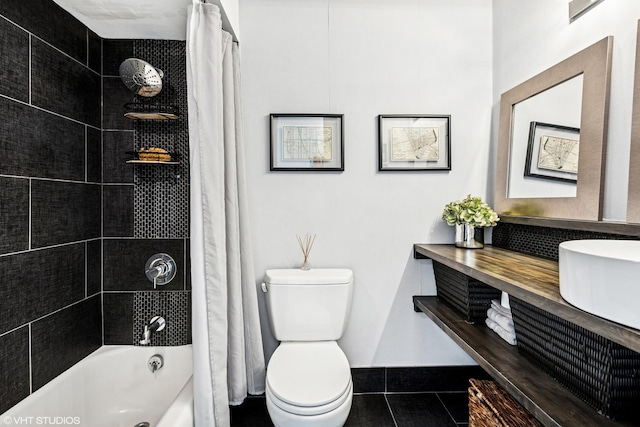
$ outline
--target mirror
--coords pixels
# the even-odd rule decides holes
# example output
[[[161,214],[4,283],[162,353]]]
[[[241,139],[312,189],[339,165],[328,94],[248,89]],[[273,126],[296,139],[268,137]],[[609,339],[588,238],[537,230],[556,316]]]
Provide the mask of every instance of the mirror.
[[[640,223],[640,132],[640,21],[638,21],[638,33],[636,51],[635,73],[633,99],[631,140],[629,174],[628,198],[627,207],[627,222]]]
[[[591,9],[595,6],[604,0],[570,0],[569,5],[569,13],[570,23],[582,16]]]
[[[518,103],[513,108],[513,122],[510,145],[508,187],[507,192],[508,198],[576,197],[579,153],[579,133],[582,99],[583,75],[581,74]]]
[[[609,36],[581,51],[501,95],[495,199],[495,208],[501,214],[519,216],[534,216],[586,220],[602,220],[602,193],[604,174],[604,156],[606,145],[606,127],[607,123],[613,37]],[[563,174],[557,163],[554,167],[545,167],[540,158],[544,150],[543,137],[554,138],[546,148],[564,146],[563,155],[574,160],[562,163],[562,167],[571,169],[574,173]],[[570,92],[574,94],[569,104],[563,102],[562,108],[548,107],[549,103],[557,104],[559,97],[567,97]],[[551,110],[562,110],[562,116],[550,116]],[[577,162],[577,169],[569,164]],[[575,106],[571,112],[570,104]]]

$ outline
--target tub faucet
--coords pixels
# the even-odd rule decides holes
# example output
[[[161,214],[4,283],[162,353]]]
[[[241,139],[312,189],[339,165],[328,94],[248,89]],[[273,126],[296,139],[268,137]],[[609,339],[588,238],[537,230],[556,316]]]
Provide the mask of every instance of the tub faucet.
[[[156,316],[151,319],[149,323],[144,326],[144,330],[141,336],[141,340],[138,342],[142,345],[150,344],[152,334],[160,331],[164,329],[166,324],[165,319],[160,316]]]

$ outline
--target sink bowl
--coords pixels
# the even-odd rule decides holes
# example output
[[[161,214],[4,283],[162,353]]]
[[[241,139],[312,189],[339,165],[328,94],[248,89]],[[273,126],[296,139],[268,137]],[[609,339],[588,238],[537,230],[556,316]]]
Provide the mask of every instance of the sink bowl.
[[[584,311],[633,328],[640,329],[640,241],[626,240],[577,240],[564,242],[559,245],[559,272],[560,294],[570,304]]]

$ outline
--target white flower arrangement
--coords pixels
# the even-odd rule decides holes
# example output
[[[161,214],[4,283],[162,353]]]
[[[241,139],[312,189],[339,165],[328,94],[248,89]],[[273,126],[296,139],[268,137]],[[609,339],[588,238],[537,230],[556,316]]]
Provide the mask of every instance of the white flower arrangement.
[[[479,197],[469,195],[461,201],[455,201],[445,205],[442,217],[450,226],[462,224],[466,223],[475,227],[488,227],[495,226],[499,220],[497,213]]]

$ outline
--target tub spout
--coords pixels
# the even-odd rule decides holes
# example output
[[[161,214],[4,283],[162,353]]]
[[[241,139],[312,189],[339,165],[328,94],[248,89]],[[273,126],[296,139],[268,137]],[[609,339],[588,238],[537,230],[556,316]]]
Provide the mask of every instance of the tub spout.
[[[151,335],[165,328],[166,323],[164,318],[160,316],[155,316],[157,317],[152,318],[150,322],[144,326],[144,330],[142,334],[139,342],[141,345],[145,345],[151,343]]]

